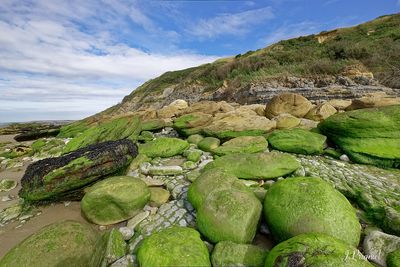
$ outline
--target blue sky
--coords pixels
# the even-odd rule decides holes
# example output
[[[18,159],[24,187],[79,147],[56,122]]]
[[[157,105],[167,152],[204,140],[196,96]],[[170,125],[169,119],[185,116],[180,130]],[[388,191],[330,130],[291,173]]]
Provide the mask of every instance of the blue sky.
[[[288,0],[254,1],[248,0],[210,1],[120,0],[71,0],[67,1],[47,0],[0,0],[0,122],[54,119],[78,119],[91,115],[117,103],[140,84],[167,71],[181,69],[213,61],[219,57],[234,55],[264,47],[279,40],[318,32],[339,27],[355,25],[385,14],[398,13],[400,8],[400,0],[304,0]]]

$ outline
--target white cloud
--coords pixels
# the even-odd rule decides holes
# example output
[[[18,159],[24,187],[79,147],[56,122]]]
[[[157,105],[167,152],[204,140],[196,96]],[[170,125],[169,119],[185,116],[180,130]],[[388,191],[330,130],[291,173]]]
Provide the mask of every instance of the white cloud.
[[[168,38],[176,38],[173,32],[165,31],[159,27],[136,6],[113,0],[105,0],[98,6],[92,1],[49,1],[39,0],[17,4],[12,1],[1,1],[0,9],[0,121],[14,120],[9,115],[14,110],[17,120],[24,120],[23,116],[28,114],[32,117],[35,113],[43,119],[48,110],[49,117],[53,118],[56,110],[60,119],[78,118],[92,114],[119,102],[124,95],[128,94],[141,83],[166,71],[181,69],[212,61],[216,58],[178,50],[167,53],[146,52],[116,38],[114,30],[119,34],[123,34],[128,22],[121,19],[125,16],[130,18],[133,22],[165,39],[165,46],[168,47]]]
[[[212,18],[207,19],[203,19],[188,28],[188,32],[193,35],[203,38],[212,38],[223,35],[241,35],[247,32],[251,26],[256,25],[267,20],[274,18],[274,15],[271,7],[263,7],[265,8],[254,9],[238,13],[226,13],[220,14]]]

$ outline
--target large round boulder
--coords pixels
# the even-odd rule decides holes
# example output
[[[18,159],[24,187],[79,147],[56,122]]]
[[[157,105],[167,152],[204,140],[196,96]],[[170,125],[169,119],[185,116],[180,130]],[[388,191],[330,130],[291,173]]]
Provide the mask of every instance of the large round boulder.
[[[292,173],[300,167],[300,165],[292,155],[275,152],[269,153],[247,153],[229,154],[221,157],[206,165],[204,169],[209,169],[217,167],[223,168],[232,174],[239,178],[246,179],[271,179],[287,175]]]
[[[265,111],[266,117],[271,119],[279,114],[288,113],[294,116],[299,118],[303,117],[310,111],[312,107],[312,103],[302,96],[298,94],[292,93],[284,93],[274,97],[267,103]]]
[[[144,240],[139,249],[137,255],[138,260],[141,267],[166,266],[164,267],[187,266],[211,266],[210,262],[208,249],[205,244],[200,238],[200,234],[194,229],[182,227],[172,227],[153,234]]]
[[[294,129],[280,130],[272,132],[268,137],[268,141],[272,148],[282,151],[291,153],[304,154],[318,154],[322,153],[326,139],[326,137],[320,134],[311,132],[303,129],[296,128]]]
[[[301,234],[277,245],[267,255],[264,267],[280,267],[303,266],[326,267],[344,266],[349,267],[372,267],[373,265],[369,263],[361,253],[354,247],[340,240],[325,234],[315,233],[311,233],[307,234]]]
[[[266,141],[265,137],[261,136],[243,136],[234,138],[224,143],[220,146],[213,150],[212,152],[220,156],[229,154],[246,153],[256,153],[265,151],[268,146],[268,142]]]
[[[92,222],[101,225],[108,225],[120,222],[128,219],[140,212],[145,205],[150,199],[151,194],[146,184],[141,180],[136,178],[125,176],[115,176],[101,181],[88,188],[81,202],[81,209],[87,219]]]
[[[346,198],[329,184],[321,179],[313,177],[297,177],[295,178],[288,178],[273,184],[267,192],[264,203],[264,215],[272,233],[276,239],[282,241],[303,233],[324,233],[335,237],[342,240],[350,245],[357,246],[360,240],[361,227],[356,215],[355,210]]]
[[[74,221],[65,221],[49,225],[43,228],[26,239],[9,251],[0,261],[0,266],[4,267],[13,266],[26,267],[30,266],[34,267],[45,266],[66,266],[91,267],[91,257],[95,250],[97,241],[99,237],[97,233],[88,225],[79,223]]]
[[[254,245],[246,244],[240,244],[229,241],[222,241],[217,244],[214,248],[211,258],[212,264],[214,267],[237,266],[242,266],[263,267],[267,253],[265,249]]]

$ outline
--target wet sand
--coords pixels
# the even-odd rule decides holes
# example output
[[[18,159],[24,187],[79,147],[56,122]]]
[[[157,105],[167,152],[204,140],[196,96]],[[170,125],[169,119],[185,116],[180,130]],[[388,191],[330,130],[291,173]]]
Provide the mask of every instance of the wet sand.
[[[81,215],[80,204],[79,202],[72,202],[67,206],[62,203],[58,203],[51,205],[38,207],[34,209],[34,214],[40,213],[40,215],[32,217],[24,223],[18,221],[12,222],[0,228],[0,258],[6,254],[9,250],[29,236],[45,226],[57,222],[65,220],[75,220],[81,222],[87,223]],[[7,192],[0,192],[0,200],[4,196],[10,195],[10,197],[15,199],[8,201],[0,201],[0,211],[1,210],[10,206],[18,202],[18,192],[21,188],[20,181],[29,163],[25,163],[23,167],[13,168],[1,171],[0,172],[0,180],[5,178],[14,180],[18,182],[18,186],[12,190]],[[0,142],[11,142],[15,143],[17,142],[13,139],[14,135],[0,135]]]

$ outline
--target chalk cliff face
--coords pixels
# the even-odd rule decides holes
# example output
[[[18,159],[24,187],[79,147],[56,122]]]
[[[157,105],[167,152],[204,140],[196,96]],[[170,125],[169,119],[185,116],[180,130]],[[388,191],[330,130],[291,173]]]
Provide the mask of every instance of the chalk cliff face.
[[[400,96],[400,14],[380,17],[369,22],[354,27],[339,29],[314,35],[306,36],[279,42],[268,47],[233,57],[220,59],[212,63],[178,71],[168,72],[143,84],[123,99],[121,103],[101,113],[113,116],[147,108],[160,108],[171,103],[177,99],[186,100],[189,104],[204,100],[235,102],[241,104],[265,103],[276,95],[287,92],[299,93],[314,103],[332,99],[353,99],[362,97],[372,93],[383,92],[390,96]]]

